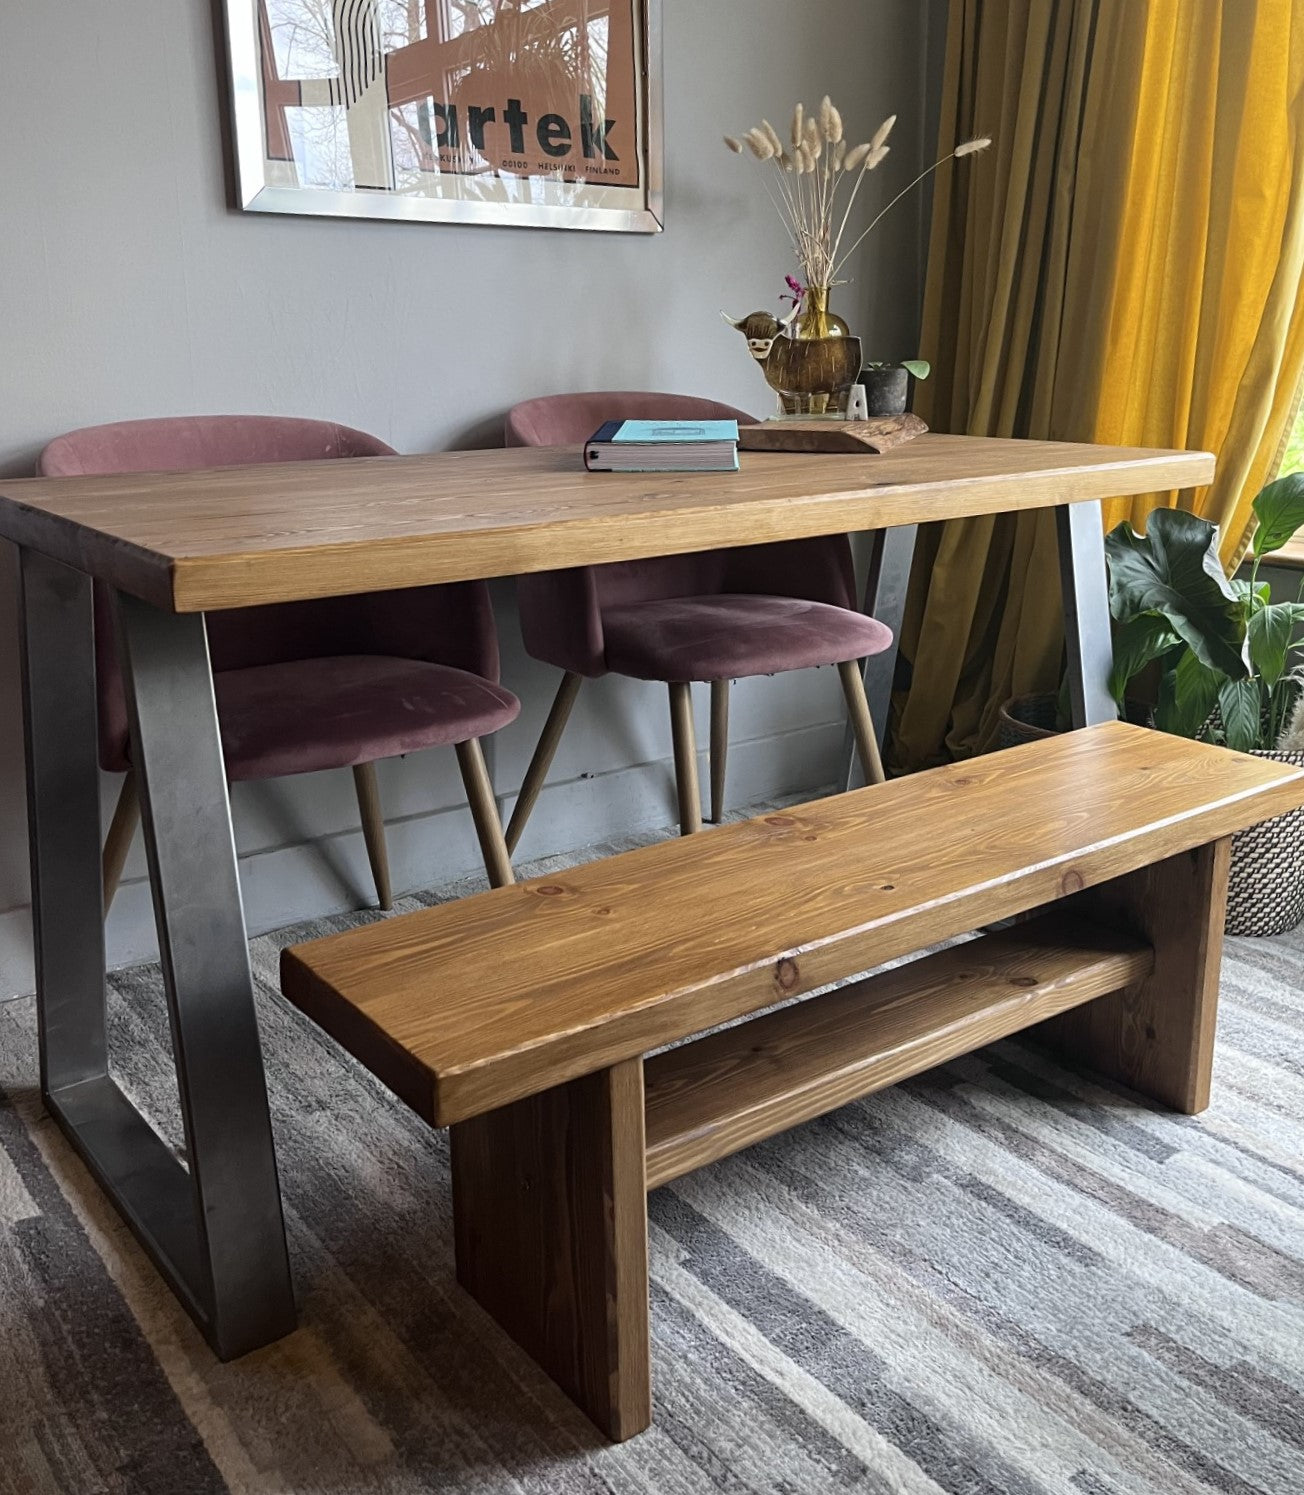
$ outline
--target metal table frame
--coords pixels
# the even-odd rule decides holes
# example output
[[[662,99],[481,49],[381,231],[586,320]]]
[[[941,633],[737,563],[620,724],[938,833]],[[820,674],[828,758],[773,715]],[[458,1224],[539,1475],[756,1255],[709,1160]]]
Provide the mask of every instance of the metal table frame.
[[[1074,729],[1114,719],[1118,713],[1107,686],[1113,658],[1100,500],[1061,505],[1055,509],[1071,718]],[[907,525],[871,532],[862,611],[891,627],[895,641],[900,637],[918,525]],[[863,666],[866,690],[875,731],[884,754],[889,740],[891,697],[898,653],[896,646],[867,660]],[[850,727],[845,738],[843,784],[849,789],[865,782]]]
[[[116,614],[150,876],[189,1164],[178,1159],[111,1077],[107,1038],[96,704],[91,578],[27,547],[21,550],[21,643],[42,1095],[48,1109],[220,1357],[227,1360],[276,1340],[295,1327],[295,1311],[204,616],[166,612],[122,592],[116,595]],[[1090,725],[1116,714],[1106,689],[1110,644],[1100,503],[1087,501],[1057,508],[1074,725]],[[899,632],[915,538],[914,525],[875,532],[864,607]],[[865,678],[876,727],[884,740],[895,651],[871,659]]]
[[[41,1085],[45,1105],[222,1360],[232,1358],[282,1337],[296,1325],[294,1304],[204,617],[167,613],[121,593],[116,601],[132,742],[189,1166],[178,1159],[111,1077],[107,1039],[96,699],[91,578],[29,549],[21,550],[21,644]]]

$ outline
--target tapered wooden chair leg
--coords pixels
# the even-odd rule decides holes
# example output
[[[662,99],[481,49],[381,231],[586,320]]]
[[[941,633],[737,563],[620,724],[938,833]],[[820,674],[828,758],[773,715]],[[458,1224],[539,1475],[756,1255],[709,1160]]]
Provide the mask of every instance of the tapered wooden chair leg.
[[[386,838],[375,764],[370,762],[353,766],[353,774],[364,839],[375,884],[379,909],[390,910],[393,904]]]
[[[455,746],[466,793],[491,888],[513,884],[515,879],[494,796],[479,740],[471,739]]]
[[[724,813],[724,798],[728,740],[730,680],[724,679],[711,681],[711,720],[710,763],[711,821],[717,825],[722,821]]]
[[[102,858],[103,906],[106,918],[114,899],[131,845],[140,822],[140,803],[135,772],[129,769],[122,784],[109,829],[104,844]]]
[[[838,668],[849,715],[867,783],[880,784],[886,780],[877,739],[870,712],[859,661],[840,662]]]
[[[671,682],[669,686],[672,732],[678,806],[681,836],[700,831],[702,824],[695,732],[692,710],[691,687],[687,682]]]
[[[506,846],[509,853],[514,852],[544,783],[583,680],[580,674],[568,671],[564,674],[520,789],[505,835]]]

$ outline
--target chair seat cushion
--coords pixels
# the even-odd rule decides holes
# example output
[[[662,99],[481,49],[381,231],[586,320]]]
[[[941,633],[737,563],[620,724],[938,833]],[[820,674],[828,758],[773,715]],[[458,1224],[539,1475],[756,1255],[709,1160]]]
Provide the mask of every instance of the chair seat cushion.
[[[767,595],[721,594],[641,602],[602,609],[606,664],[610,670],[637,678],[670,682],[705,681],[774,673],[861,658],[882,652],[891,644],[892,632],[878,620],[843,608],[801,599]]]
[[[390,656],[335,656],[217,672],[214,681],[227,775],[233,780],[260,779],[355,765],[429,747],[460,742],[493,732],[513,720],[521,709],[515,695],[477,675],[448,666]]]

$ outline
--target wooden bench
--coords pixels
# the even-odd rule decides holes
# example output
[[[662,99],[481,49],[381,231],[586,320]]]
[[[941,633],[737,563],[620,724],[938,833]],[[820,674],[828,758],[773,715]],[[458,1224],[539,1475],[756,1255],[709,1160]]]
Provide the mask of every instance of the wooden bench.
[[[1029,1025],[1080,1061],[1188,1114],[1207,1105],[1230,834],[1304,802],[1304,772],[1115,722],[648,848],[291,948],[281,962],[284,992],[432,1125],[450,1125],[458,1279],[611,1438],[627,1438],[650,1423],[646,1190],[790,1126]],[[818,996],[806,994],[940,942],[1036,910],[1035,917]],[[802,995],[806,999],[657,1054],[650,1051]]]

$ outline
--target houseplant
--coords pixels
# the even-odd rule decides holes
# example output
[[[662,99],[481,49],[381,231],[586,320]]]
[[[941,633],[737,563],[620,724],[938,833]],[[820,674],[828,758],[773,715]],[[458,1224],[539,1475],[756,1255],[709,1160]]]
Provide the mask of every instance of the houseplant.
[[[1304,767],[1304,600],[1275,601],[1259,573],[1263,560],[1286,543],[1304,523],[1304,473],[1294,473],[1267,485],[1252,503],[1257,525],[1251,546],[1249,578],[1228,579],[1219,558],[1217,526],[1181,510],[1157,509],[1149,515],[1144,536],[1121,523],[1105,539],[1114,634],[1110,689],[1122,715],[1144,725]],[[1226,928],[1233,935],[1282,933],[1304,921],[1304,811],[1293,811],[1236,836],[1233,846]],[[1031,694],[1007,700],[1000,709],[998,746],[1007,747],[1065,730],[1069,721],[1064,691]]]
[[[924,170],[891,199],[849,243],[843,243],[854,230],[852,213],[865,178],[885,160],[891,149],[887,142],[897,116],[888,116],[869,140],[852,145],[837,107],[825,95],[818,110],[807,111],[802,103],[795,105],[787,142],[767,119],[738,136],[725,136],[725,145],[736,154],[748,153],[763,169],[762,184],[788,232],[801,278],[801,299],[787,334],[799,341],[816,341],[849,334],[848,325],[829,310],[829,294],[858,247],[890,210],[944,162],[972,155],[991,146],[989,136],[967,140]]]
[[[1180,510],[1157,509],[1149,516],[1144,537],[1122,523],[1106,539],[1115,638],[1110,689],[1121,709],[1135,717],[1139,701],[1157,729],[1304,766],[1304,641],[1298,635],[1304,612],[1302,600],[1275,601],[1259,574],[1263,558],[1284,545],[1304,522],[1304,473],[1295,473],[1267,485],[1252,503],[1256,519],[1248,578],[1228,580],[1218,558],[1216,526]],[[1228,933],[1265,935],[1292,929],[1304,919],[1304,812],[1295,811],[1238,835],[1234,841],[1227,919]]]
[[[909,391],[909,376],[919,380],[926,379],[931,371],[930,363],[921,359],[909,359],[894,363],[874,362],[865,364],[857,381],[866,389],[867,414],[872,417],[898,415],[905,413]]]

